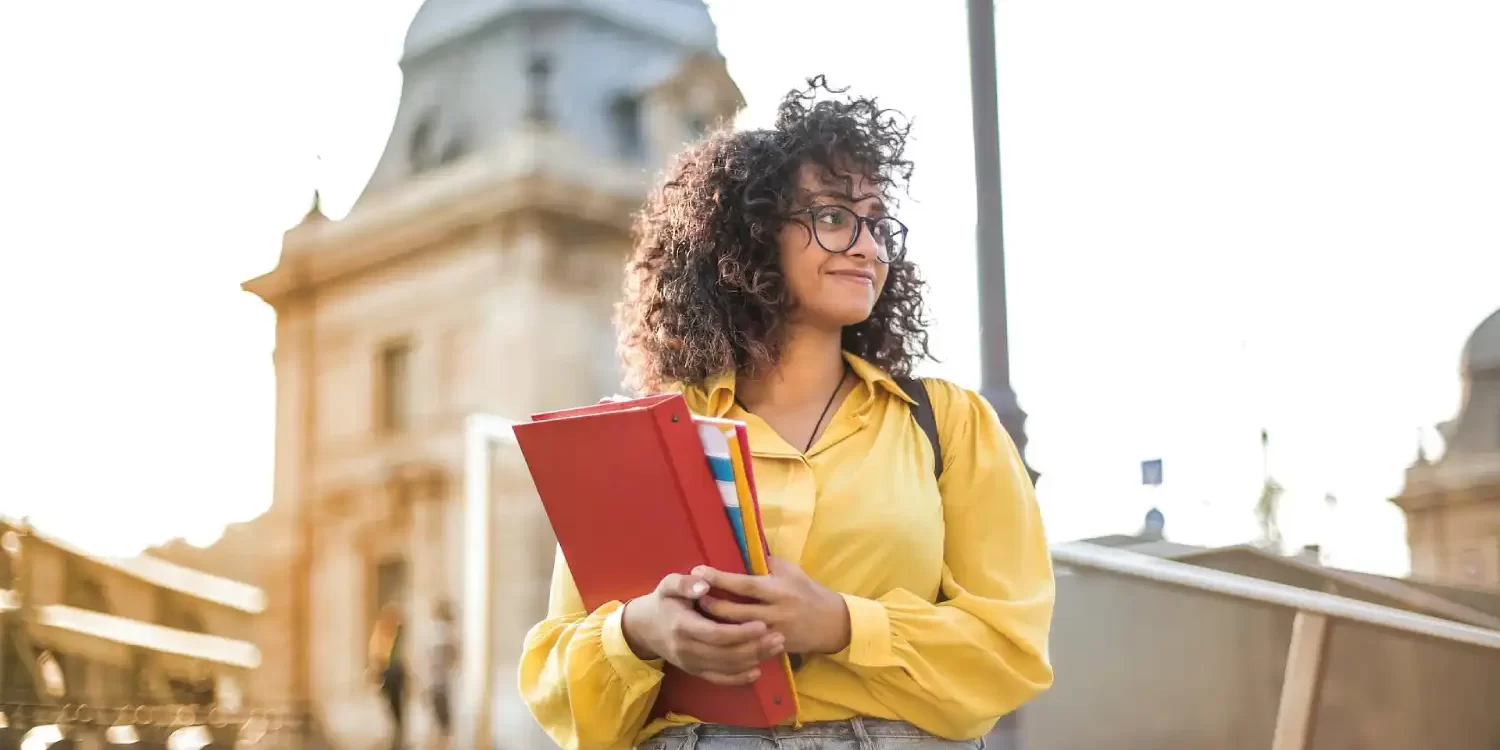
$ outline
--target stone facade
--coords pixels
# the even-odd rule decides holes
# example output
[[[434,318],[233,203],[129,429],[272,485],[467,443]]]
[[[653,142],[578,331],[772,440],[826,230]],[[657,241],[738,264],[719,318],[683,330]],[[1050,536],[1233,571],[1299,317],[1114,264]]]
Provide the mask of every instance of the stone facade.
[[[1406,512],[1413,576],[1443,582],[1500,588],[1500,310],[1481,324],[1472,335],[1463,353],[1464,400],[1457,417],[1439,427],[1447,446],[1442,456],[1433,462],[1423,454],[1407,472],[1407,483],[1401,496],[1393,500]]]
[[[464,576],[464,428],[470,414],[521,418],[538,411],[586,403],[619,390],[620,376],[609,323],[630,241],[630,222],[660,161],[712,122],[729,118],[743,104],[717,53],[703,50],[701,24],[672,27],[697,32],[697,44],[650,36],[651,23],[635,23],[617,2],[612,15],[591,14],[589,2],[532,19],[522,3],[498,2],[491,22],[459,24],[436,50],[426,42],[402,61],[408,84],[386,154],[356,208],[344,220],[330,221],[316,208],[286,234],[278,267],[244,285],[276,309],[276,463],[273,506],[263,517],[231,529],[214,549],[158,549],[157,554],[214,572],[234,570],[265,590],[269,601],[256,635],[264,659],[252,689],[257,700],[307,705],[332,746],[350,748],[381,746],[389,728],[375,686],[366,674],[366,642],[382,602],[397,601],[407,615],[404,648],[410,670],[408,738],[418,748],[427,741],[432,723],[425,699],[433,606],[442,599],[461,605]],[[555,543],[518,456],[498,456],[492,463],[494,568],[495,730],[501,747],[536,746],[541,736],[515,723],[520,708],[511,677],[524,631],[543,614]],[[485,46],[511,37],[507,23],[544,22],[557,46],[543,56],[600,101],[578,100],[580,89],[533,83],[565,117],[492,115],[493,101],[421,101],[421,91],[443,91],[444,60],[501,53]],[[470,134],[448,159],[412,161],[413,110],[432,111],[439,130]],[[601,149],[597,133],[622,124],[612,103],[623,90],[633,102],[628,132],[642,147],[625,151]],[[650,59],[652,73],[587,56],[590,45]],[[708,19],[700,3],[640,3],[639,12],[659,5]],[[417,17],[428,28],[444,2],[430,0]],[[462,44],[477,45],[468,57],[455,51]],[[588,111],[606,121],[587,128]],[[607,81],[611,69],[629,81]],[[651,44],[671,54],[647,55]]]

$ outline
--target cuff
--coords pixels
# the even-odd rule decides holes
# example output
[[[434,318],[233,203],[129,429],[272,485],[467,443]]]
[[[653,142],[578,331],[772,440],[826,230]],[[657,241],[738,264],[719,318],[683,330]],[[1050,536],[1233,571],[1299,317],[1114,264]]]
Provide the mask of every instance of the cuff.
[[[601,631],[602,644],[604,653],[619,679],[630,685],[648,688],[655,685],[660,679],[663,673],[663,663],[661,659],[647,661],[640,658],[633,652],[623,634],[623,616],[625,607],[621,605],[606,616]]]
[[[850,643],[844,650],[833,655],[834,659],[856,666],[873,667],[883,667],[893,663],[891,626],[885,606],[879,601],[841,593],[848,610],[850,621]]]

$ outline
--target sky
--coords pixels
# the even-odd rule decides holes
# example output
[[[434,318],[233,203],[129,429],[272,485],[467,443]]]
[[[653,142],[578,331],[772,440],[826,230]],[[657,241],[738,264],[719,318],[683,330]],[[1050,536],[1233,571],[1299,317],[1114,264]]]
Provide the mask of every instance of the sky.
[[[1250,541],[1263,464],[1260,430],[1271,436],[1266,465],[1288,490],[1283,525],[1290,546],[1319,542],[1331,564],[1393,574],[1408,569],[1401,513],[1390,504],[1420,441],[1440,453],[1433,427],[1460,406],[1459,353],[1469,331],[1500,304],[1500,176],[1500,6],[1483,2],[1000,0],[997,19],[1004,210],[1014,385],[1030,418],[1028,460],[1043,473],[1037,491],[1054,541],[1135,530],[1153,504],[1166,512],[1168,537],[1207,545]],[[238,284],[275,266],[282,232],[302,216],[316,187],[334,218],[348,211],[384,147],[400,90],[400,43],[418,0],[267,0],[249,5],[157,0],[0,4],[0,75],[12,106],[0,121],[0,165],[8,195],[0,205],[0,315],[8,350],[0,375],[0,515],[28,515],[42,528],[104,554],[127,554],[174,536],[208,545],[226,524],[258,516],[271,502],[274,314]],[[709,3],[729,68],[748,101],[741,125],[766,124],[781,94],[819,72],[912,117],[915,176],[900,216],[911,228],[910,255],[928,276],[938,362],[923,371],[978,386],[972,146],[964,4],[958,0],[715,0]],[[1140,486],[1140,461],[1163,458],[1164,486]]]

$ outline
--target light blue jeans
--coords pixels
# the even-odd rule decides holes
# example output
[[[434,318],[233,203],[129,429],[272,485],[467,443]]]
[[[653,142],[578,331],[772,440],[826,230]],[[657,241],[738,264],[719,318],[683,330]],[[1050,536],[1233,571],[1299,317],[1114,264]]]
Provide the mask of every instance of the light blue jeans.
[[[763,729],[715,725],[689,725],[668,728],[637,746],[637,750],[984,750],[984,739],[956,741],[940,738],[905,722],[857,717],[846,721],[806,723],[799,730],[788,727]]]

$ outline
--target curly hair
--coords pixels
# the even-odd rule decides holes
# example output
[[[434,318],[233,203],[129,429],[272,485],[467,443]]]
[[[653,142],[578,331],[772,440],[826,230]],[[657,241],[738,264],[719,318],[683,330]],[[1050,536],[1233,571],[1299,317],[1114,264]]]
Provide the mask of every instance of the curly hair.
[[[757,375],[774,366],[786,340],[788,315],[795,307],[779,262],[778,234],[803,201],[798,178],[804,166],[813,165],[829,183],[849,185],[856,170],[889,202],[908,185],[913,165],[904,156],[910,124],[866,97],[818,98],[819,90],[841,96],[847,89],[831,89],[821,75],[783,97],[773,128],[738,132],[718,130],[681,154],[636,218],[634,252],[626,267],[624,300],[617,307],[616,322],[628,386],[639,392],[654,392],[673,386],[698,385],[726,371]],[[904,259],[890,264],[887,282],[868,319],[843,329],[842,347],[895,375],[906,375],[923,358],[930,357],[923,298],[924,283],[914,265]]]

